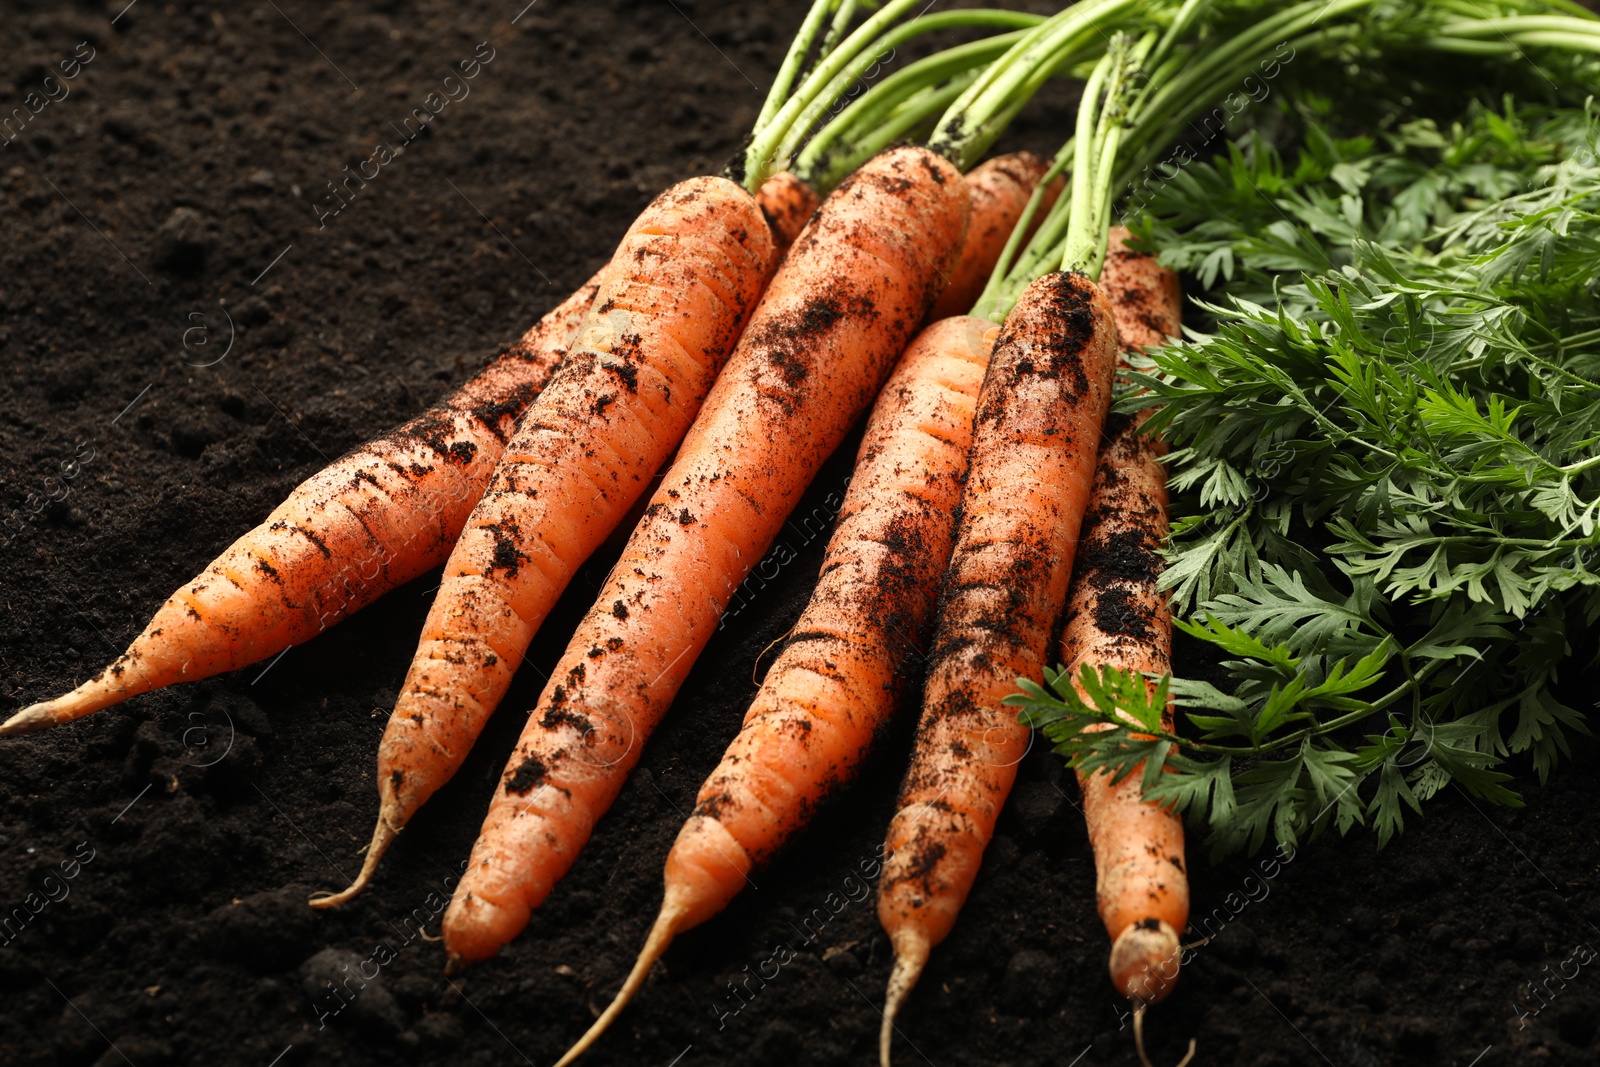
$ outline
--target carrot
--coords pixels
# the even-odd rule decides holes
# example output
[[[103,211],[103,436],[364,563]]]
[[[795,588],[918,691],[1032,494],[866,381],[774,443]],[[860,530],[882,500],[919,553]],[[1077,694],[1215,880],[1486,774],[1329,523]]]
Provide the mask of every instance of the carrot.
[[[1012,232],[1021,216],[1034,189],[1047,170],[1047,164],[1030,153],[1022,151],[996,157],[981,164],[966,175],[972,198],[971,217],[961,256],[956,268],[930,315],[930,322],[966,314],[975,304]],[[1059,194],[1061,183],[1058,178],[1049,187],[1034,220],[1041,220]]]
[[[1083,274],[1056,271],[1030,283],[1008,316],[994,348],[980,397],[954,550],[944,578],[914,751],[887,835],[887,856],[879,893],[879,916],[896,953],[880,1041],[880,1058],[887,1065],[894,1019],[932,950],[948,934],[977,874],[979,863],[1028,742],[1028,731],[1002,703],[1020,676],[1038,680],[1068,583],[1079,528],[1090,492],[1101,428],[1109,404],[1115,357],[1115,327],[1105,294]]]
[[[656,198],[639,216],[620,243],[562,369],[526,414],[449,558],[413,660],[377,754],[380,815],[359,876],[347,890],[314,899],[320,908],[342,903],[365,887],[390,842],[425,801],[455,773],[514,676],[535,633],[580,565],[609,536],[677,446],[742,331],[778,258],[771,234],[754,198],[727,178],[699,177],[679,183]]]
[[[920,646],[933,612],[938,577],[948,559],[976,400],[996,328],[984,319],[945,319],[922,331],[901,359],[873,409],[816,588],[787,645],[771,667],[739,733],[699,792],[698,802],[666,859],[664,901],[647,941],[616,999],[560,1063],[568,1063],[590,1046],[622,1010],[676,935],[720,912],[745,884],[748,873],[798,830],[828,791],[853,773],[872,737],[897,705],[905,682],[904,658]]]
[[[303,483],[258,526],[239,538],[197,577],[174,593],[125,652],[100,674],[65,695],[24,708],[0,726],[0,736],[18,734],[73,720],[147,691],[244,667],[280,653],[442,562],[491,475],[519,416],[541,392],[565,356],[568,342],[591,305],[601,277],[598,273],[452,396],[402,426],[351,451]]]
[[[1116,323],[1120,347],[1124,353],[1134,353],[1161,346],[1171,337],[1178,335],[1181,324],[1181,292],[1177,275],[1159,264],[1152,256],[1131,250],[1126,243],[1131,234],[1124,226],[1112,226],[1108,231],[1108,251],[1099,284],[1107,293]]]
[[[639,525],[530,715],[442,925],[452,965],[488,958],[517,934],[567,869],[610,804],[750,566],[760,559],[818,469],[867,406],[929,307],[959,250],[969,201],[965,184],[953,166],[923,149],[902,146],[871,159],[831,195],[789,252]]]
[[[1018,259],[1009,243],[980,300],[1006,316],[981,390],[954,548],[943,582],[914,749],[886,837],[877,911],[894,953],[879,1041],[881,1067],[889,1067],[896,1019],[935,946],[948,935],[971,888],[1031,735],[1010,707],[1019,677],[1038,685],[1069,585],[1080,530],[1093,488],[1097,451],[1110,402],[1118,347],[1116,321],[1105,290],[1096,283],[1106,251],[1114,167],[1138,63],[1156,43],[1148,34],[1134,48],[1119,30],[1092,71],[1080,102],[1074,138],[1057,156],[1052,173],[1073,163],[1071,191],[1054,206]],[[1037,63],[1026,46],[1016,46],[986,74],[1001,85],[1025,76]],[[1078,25],[1079,4],[1050,20],[1065,33],[1094,32],[1094,22]],[[1003,92],[990,104],[948,122],[966,129],[990,107],[1011,108]]]
[[[783,171],[767,179],[755,193],[756,200],[769,225],[779,256],[784,255],[819,205],[818,195],[811,185],[788,171]],[[627,536],[643,517],[644,510],[665,472],[664,466],[653,479],[648,492],[637,500],[606,542],[606,548],[619,551]]]
[[[785,251],[795,240],[818,206],[818,196],[810,185],[788,171],[782,171],[767,179],[756,193],[756,200],[770,227],[780,252]]]
[[[1082,668],[1108,666],[1160,675],[1169,673],[1172,632],[1170,609],[1157,584],[1162,566],[1157,552],[1167,533],[1167,489],[1160,442],[1138,431],[1142,416],[1113,416],[1101,454],[1070,592],[1061,642],[1061,657],[1075,679]],[[1114,986],[1142,1010],[1167,996],[1176,980],[1180,955],[1178,933],[1187,925],[1188,903],[1182,819],[1174,810],[1141,800],[1141,769],[1114,785],[1108,773],[1078,773],[1096,866],[1098,909],[1113,943],[1109,965]],[[1110,297],[1125,352],[1157,346],[1178,330],[1180,298],[1175,273],[1160,267],[1152,257],[1125,249],[1126,230],[1114,228],[1102,283]],[[1162,716],[1167,730],[1172,727],[1170,707]]]

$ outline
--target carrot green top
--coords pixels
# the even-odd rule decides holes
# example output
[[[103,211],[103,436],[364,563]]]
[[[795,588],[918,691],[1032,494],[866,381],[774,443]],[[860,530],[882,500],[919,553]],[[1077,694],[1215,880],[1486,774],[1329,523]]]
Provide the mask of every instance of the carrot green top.
[[[1017,33],[1046,21],[1040,16],[985,8],[922,15],[898,22],[919,0],[891,0],[847,36],[843,32],[856,6],[853,0],[817,0],[786,56],[743,153],[729,169],[752,192],[774,173],[796,164],[807,135],[835,109],[840,112],[814,139],[799,174],[820,193],[825,193],[860,162],[943,109],[954,95],[944,83],[970,76],[973,69],[1003,53]],[[906,42],[925,34],[963,28],[1003,31],[999,36],[949,50],[912,64],[846,108],[845,104]],[[814,45],[817,53],[803,78],[799,73]],[[830,12],[834,16],[819,47],[816,41]]]
[[[1072,139],[1063,147],[1039,188],[1066,172],[1071,188],[1045,217],[1026,246],[1017,248],[1038,210],[1039,197],[1029,204],[973,313],[1001,320],[1030,281],[1051,269],[1079,270],[1095,278],[1103,261],[1115,189],[1127,187],[1196,116],[1227,95],[1259,63],[1287,42],[1293,51],[1330,52],[1342,47],[1433,49],[1479,55],[1514,56],[1526,45],[1600,52],[1600,19],[1566,0],[1307,0],[1279,8],[1268,0],[1183,0],[1182,5],[1143,11],[1146,27],[1125,19],[1122,29],[1141,33],[1137,41],[1119,34],[1090,73]],[[1063,12],[1039,27],[991,65],[940,123],[933,144],[957,144],[963,153],[984,139],[986,125],[1008,115],[1013,104],[1006,91],[1029,93],[1043,64],[1060,64],[1075,54]],[[1102,13],[1120,0],[1086,0],[1068,12],[1093,4]],[[1097,34],[1111,28],[1102,20],[1089,26]],[[1159,36],[1147,23],[1165,21]]]
[[[1080,0],[1049,18],[985,8],[910,16],[919,0],[888,0],[851,31],[858,0],[815,0],[776,77],[744,151],[729,169],[750,191],[786,167],[823,195],[866,159],[898,139],[928,134],[928,145],[965,171],[976,163],[1037,91],[1054,75],[1076,72],[1091,79],[1073,133],[1045,183],[1064,172],[1072,183],[1025,248],[1016,248],[1038,210],[1031,206],[975,311],[1002,316],[1030,279],[1059,266],[1098,274],[1116,188],[1124,187],[1211,102],[1223,98],[1273,49],[1423,48],[1475,55],[1514,55],[1525,46],[1600,51],[1600,19],[1571,0],[1312,0],[1281,6],[1279,0]],[[928,33],[976,28],[991,34],[915,61],[860,91],[903,44]]]

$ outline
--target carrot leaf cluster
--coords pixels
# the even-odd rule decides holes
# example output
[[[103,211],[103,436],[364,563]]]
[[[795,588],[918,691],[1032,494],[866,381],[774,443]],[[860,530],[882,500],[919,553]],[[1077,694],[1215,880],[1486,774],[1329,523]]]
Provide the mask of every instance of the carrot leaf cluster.
[[[1386,844],[1431,795],[1452,787],[1493,803],[1518,804],[1507,763],[1516,759],[1544,778],[1590,726],[1573,678],[1591,662],[1600,607],[1600,147],[1591,106],[1522,113],[1478,107],[1447,128],[1416,122],[1376,137],[1338,139],[1312,125],[1292,161],[1253,135],[1210,162],[1192,164],[1160,190],[1139,230],[1168,262],[1225,293],[1205,308],[1215,326],[1153,352],[1123,410],[1161,405],[1147,425],[1169,441],[1175,519],[1164,577],[1180,630],[1211,648],[1211,680],[1127,678],[1115,670],[1051,676],[1016,701],[1076,767],[1124,776],[1140,768],[1147,798],[1174,804],[1208,829],[1215,852],[1246,850],[1368,824]],[[1168,695],[1182,713],[1176,734],[1158,729]]]

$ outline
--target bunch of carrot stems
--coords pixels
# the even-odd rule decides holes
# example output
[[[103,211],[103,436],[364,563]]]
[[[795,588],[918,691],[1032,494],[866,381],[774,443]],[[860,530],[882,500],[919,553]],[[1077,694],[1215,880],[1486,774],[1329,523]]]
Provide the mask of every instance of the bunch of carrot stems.
[[[312,903],[332,907],[361,891],[408,820],[459,767],[570,578],[616,529],[633,532],[525,724],[443,924],[451,967],[488,959],[516,935],[570,867],[672,701],[753,560],[761,558],[823,462],[866,416],[858,462],[813,596],[666,860],[663,907],[618,997],[562,1062],[576,1058],[616,1018],[677,934],[716,915],[860,758],[904,697],[920,695],[921,724],[886,843],[878,911],[896,952],[879,1052],[887,1065],[896,1018],[934,947],[953,927],[1029,739],[1006,698],[1050,659],[1166,674],[1171,626],[1157,582],[1167,500],[1159,446],[1133,420],[1106,417],[1121,358],[1179,331],[1177,280],[1112,233],[1114,198],[1192,119],[1282,41],[1301,51],[1397,46],[1506,58],[1525,46],[1600,51],[1600,21],[1565,0],[1510,0],[1487,15],[1473,0],[1327,0],[1223,7],[1212,0],[1084,0],[1048,18],[988,9],[916,14],[914,0],[888,0],[855,26],[855,0],[817,0],[788,51],[746,145],[725,174],[681,181],[648,206],[597,275],[446,401],[318,473],[165,604],[123,657],[67,695],[23,709],[0,727],[0,736],[69,721],[155,688],[233,670],[275,655],[437,565],[444,577],[379,751],[380,815],[358,879]],[[1171,990],[1188,910],[1181,823],[1129,784],[1082,780],[1116,988],[1142,1011]],[[1087,76],[1072,134],[1049,166],[1022,153],[978,162],[1050,77]],[[1145,573],[1100,574],[1079,547],[1114,537],[1143,546]],[[873,80],[886,56],[918,37],[961,30],[984,33]],[[1138,632],[1107,629],[1092,609],[1109,590],[1140,609]],[[919,695],[908,662],[920,649],[926,670]],[[783,441],[782,458],[751,444]]]

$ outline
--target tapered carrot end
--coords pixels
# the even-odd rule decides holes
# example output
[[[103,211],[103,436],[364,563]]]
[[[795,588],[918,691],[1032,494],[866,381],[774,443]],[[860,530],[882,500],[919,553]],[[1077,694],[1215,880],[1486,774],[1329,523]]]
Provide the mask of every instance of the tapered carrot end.
[[[21,735],[43,729],[62,721],[51,713],[51,701],[33,705],[16,713],[0,725],[0,737]]]
[[[895,1030],[894,1022],[901,1008],[919,979],[927,961],[931,947],[925,933],[913,926],[896,930],[892,936],[895,958],[888,984],[879,1045],[881,1067],[891,1067],[891,1045]]]
[[[532,908],[520,893],[510,892],[497,901],[466,888],[474,873],[470,869],[457,889],[442,919],[441,929],[447,954],[465,964],[484,962],[495,957],[501,948],[518,936],[527,925],[532,915]]]
[[[600,1037],[641,988],[650,970],[665,952],[676,934],[681,931],[685,912],[669,903],[664,905],[635,964],[615,998],[589,1029],[554,1066],[565,1067],[574,1061]]]
[[[75,720],[134,694],[130,692],[112,692],[97,678],[81,685],[72,691],[54,699],[34,704],[16,713],[0,725],[0,737],[20,735],[44,729],[51,726]]]
[[[341,892],[315,894],[309,901],[310,906],[317,909],[326,909],[345,903],[361,892],[369,883],[382,857],[401,829],[392,824],[389,811],[383,810],[380,814],[360,872],[352,884]]]

